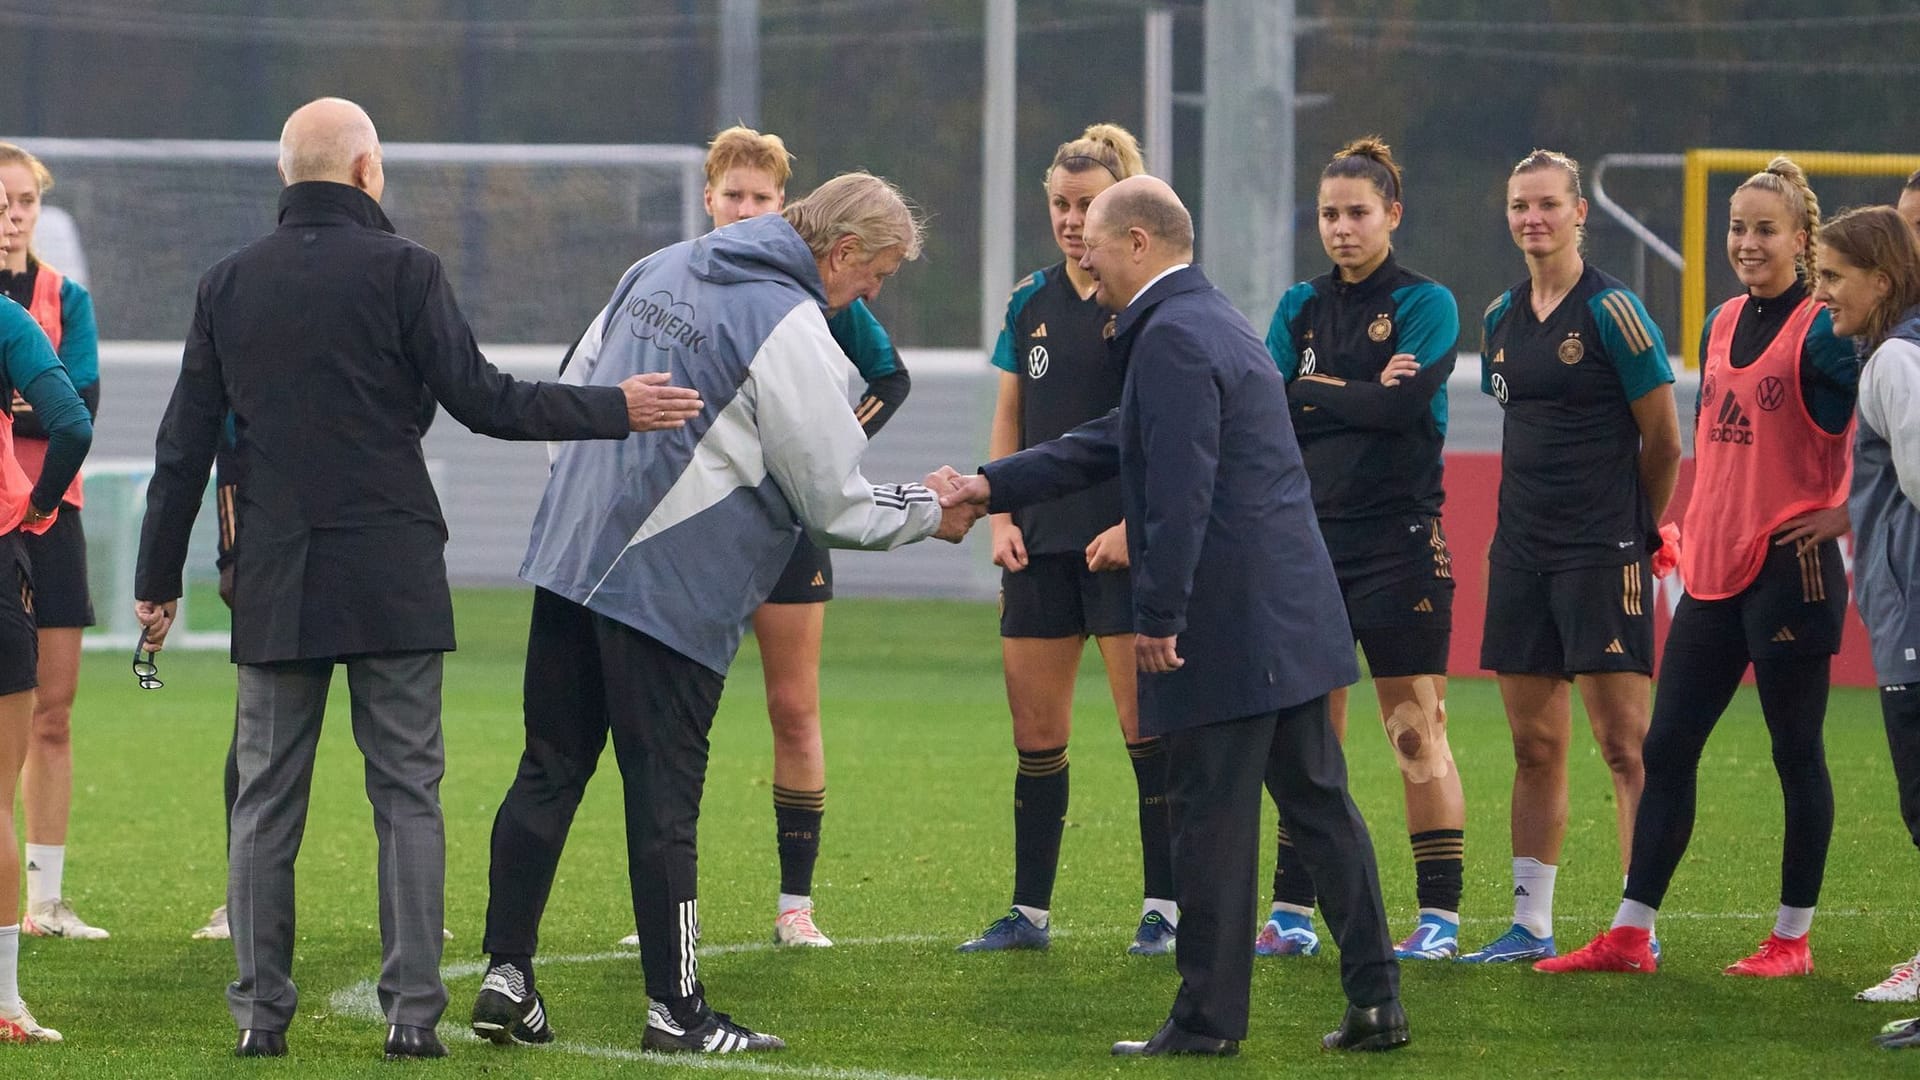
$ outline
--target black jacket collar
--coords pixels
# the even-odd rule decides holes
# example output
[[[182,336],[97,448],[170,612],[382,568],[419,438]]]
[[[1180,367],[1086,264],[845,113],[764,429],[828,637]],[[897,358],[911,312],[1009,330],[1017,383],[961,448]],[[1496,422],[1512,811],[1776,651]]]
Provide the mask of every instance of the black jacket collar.
[[[1366,297],[1376,292],[1396,276],[1399,268],[1395,258],[1391,250],[1385,260],[1366,277],[1357,282],[1346,282],[1341,276],[1340,268],[1336,265],[1330,270],[1329,277],[1335,292],[1344,296],[1351,295]]]
[[[348,223],[375,228],[391,233],[396,231],[378,202],[362,191],[349,185],[328,181],[308,181],[289,185],[283,189],[279,201],[278,221],[281,226],[303,226]]]
[[[1153,307],[1166,298],[1183,293],[1212,288],[1211,283],[1196,265],[1190,265],[1167,275],[1156,282],[1143,294],[1130,303],[1118,316],[1115,325],[1115,338],[1123,336]]]

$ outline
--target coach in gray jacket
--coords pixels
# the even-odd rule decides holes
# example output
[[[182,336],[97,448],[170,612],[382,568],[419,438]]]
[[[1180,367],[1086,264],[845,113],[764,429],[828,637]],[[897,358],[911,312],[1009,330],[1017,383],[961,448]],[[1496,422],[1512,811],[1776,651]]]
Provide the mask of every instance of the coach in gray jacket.
[[[371,120],[352,102],[322,98],[294,112],[281,135],[279,228],[217,264],[202,278],[179,378],[160,428],[139,553],[135,607],[151,647],[160,648],[173,619],[190,532],[231,410],[235,434],[234,457],[246,473],[237,514],[246,532],[234,573],[232,659],[238,664],[237,795],[231,814],[228,909],[239,974],[227,993],[242,1056],[278,1056],[293,1016],[294,863],[303,831],[314,755],[333,667],[345,663],[375,819],[383,956],[378,996],[389,1021],[388,1056],[438,1056],[446,1052],[432,1034],[447,999],[440,975],[445,837],[437,793],[444,763],[440,721],[442,654],[455,646],[443,552],[447,532],[419,444],[436,399],[475,432],[506,439],[618,439],[633,431],[678,425],[698,409],[697,395],[658,376],[591,388],[519,383],[481,357],[433,253],[396,235],[377,202],[385,187],[378,138]]]
[[[1180,931],[1177,961],[1182,981],[1167,1021],[1149,1040],[1115,1043],[1116,1055],[1233,1054],[1247,1032],[1262,782],[1267,782],[1318,887],[1337,941],[1349,1007],[1340,1028],[1323,1040],[1328,1049],[1391,1050],[1408,1039],[1370,838],[1348,793],[1344,756],[1329,726],[1327,694],[1358,679],[1350,630],[1329,557],[1319,532],[1281,378],[1260,338],[1191,261],[1192,221],[1169,186],[1150,176],[1115,183],[1094,199],[1086,215],[1084,267],[1094,273],[1100,306],[1118,312],[1112,344],[1128,371],[1117,410],[1064,436],[987,465],[942,498],[985,500],[996,514],[1067,494],[1119,474],[1130,556],[1141,734],[1165,739]]]
[[[746,619],[770,594],[803,530],[822,546],[885,549],[933,536],[958,542],[978,513],[970,508],[943,511],[924,484],[870,484],[858,469],[867,440],[846,402],[846,357],[827,330],[826,315],[878,294],[883,281],[920,250],[920,224],[890,184],[858,172],[833,179],[784,211],[743,221],[652,254],[630,269],[569,357],[562,381],[601,386],[644,372],[664,372],[699,391],[706,407],[687,427],[668,435],[558,449],[521,574],[535,586],[525,681],[526,749],[494,823],[485,947],[492,959],[472,1016],[475,1033],[499,1042],[545,1042],[552,1037],[532,969],[538,926],[574,812],[610,734],[625,788],[630,884],[648,998],[643,1045],[653,1050],[707,1053],[779,1048],[783,1041],[734,1022],[707,1003],[694,956],[698,935],[696,833],[712,719]]]

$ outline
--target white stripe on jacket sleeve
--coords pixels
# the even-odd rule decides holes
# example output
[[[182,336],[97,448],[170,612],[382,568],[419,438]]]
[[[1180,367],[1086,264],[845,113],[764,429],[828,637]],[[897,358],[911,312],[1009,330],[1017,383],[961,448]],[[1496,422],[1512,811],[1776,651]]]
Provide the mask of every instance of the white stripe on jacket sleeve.
[[[752,398],[765,466],[810,534],[825,546],[881,550],[924,539],[938,527],[941,513],[932,493],[920,484],[872,485],[859,470],[867,439],[845,398],[845,355],[832,337],[818,307],[810,301],[798,305],[775,328],[754,356],[742,394]]]

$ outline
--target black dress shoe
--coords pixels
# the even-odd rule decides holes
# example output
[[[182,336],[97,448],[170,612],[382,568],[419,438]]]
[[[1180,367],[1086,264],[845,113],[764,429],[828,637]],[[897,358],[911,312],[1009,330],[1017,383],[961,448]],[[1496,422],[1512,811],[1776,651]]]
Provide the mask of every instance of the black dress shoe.
[[[1356,1051],[1387,1051],[1406,1046],[1410,1040],[1408,1021],[1403,1008],[1397,1000],[1380,1005],[1364,1008],[1349,1006],[1339,1027],[1323,1038],[1323,1048],[1329,1050]]]
[[[1230,1056],[1238,1053],[1238,1040],[1217,1038],[1190,1032],[1179,1028],[1170,1020],[1147,1041],[1121,1041],[1113,1044],[1111,1053],[1117,1056],[1150,1056],[1173,1055]]]
[[[264,1029],[242,1029],[239,1034],[234,1053],[236,1057],[278,1057],[287,1055],[287,1047],[284,1032]]]
[[[385,1055],[388,1060],[412,1058],[437,1058],[446,1057],[448,1052],[432,1028],[396,1024],[390,1025],[385,1044]]]

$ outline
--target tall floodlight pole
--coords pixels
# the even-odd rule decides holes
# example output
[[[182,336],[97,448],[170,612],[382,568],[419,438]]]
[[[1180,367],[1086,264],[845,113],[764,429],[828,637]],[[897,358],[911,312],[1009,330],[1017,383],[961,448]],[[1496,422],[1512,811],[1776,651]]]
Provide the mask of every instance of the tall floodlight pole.
[[[1143,75],[1144,151],[1148,173],[1171,183],[1174,156],[1172,142],[1173,118],[1173,61],[1174,17],[1172,9],[1155,2],[1147,8],[1144,20],[1144,66]]]
[[[1261,326],[1283,289],[1292,282],[1295,117],[1294,0],[1207,0],[1205,15],[1205,94],[1200,253],[1208,274],[1244,314]]]
[[[992,350],[1013,281],[1014,211],[1015,100],[1017,0],[985,0],[985,50],[982,129],[981,272],[980,342],[984,349]]]
[[[723,128],[737,124],[758,127],[760,122],[759,0],[721,0],[719,24],[719,76],[716,97],[715,129]]]

